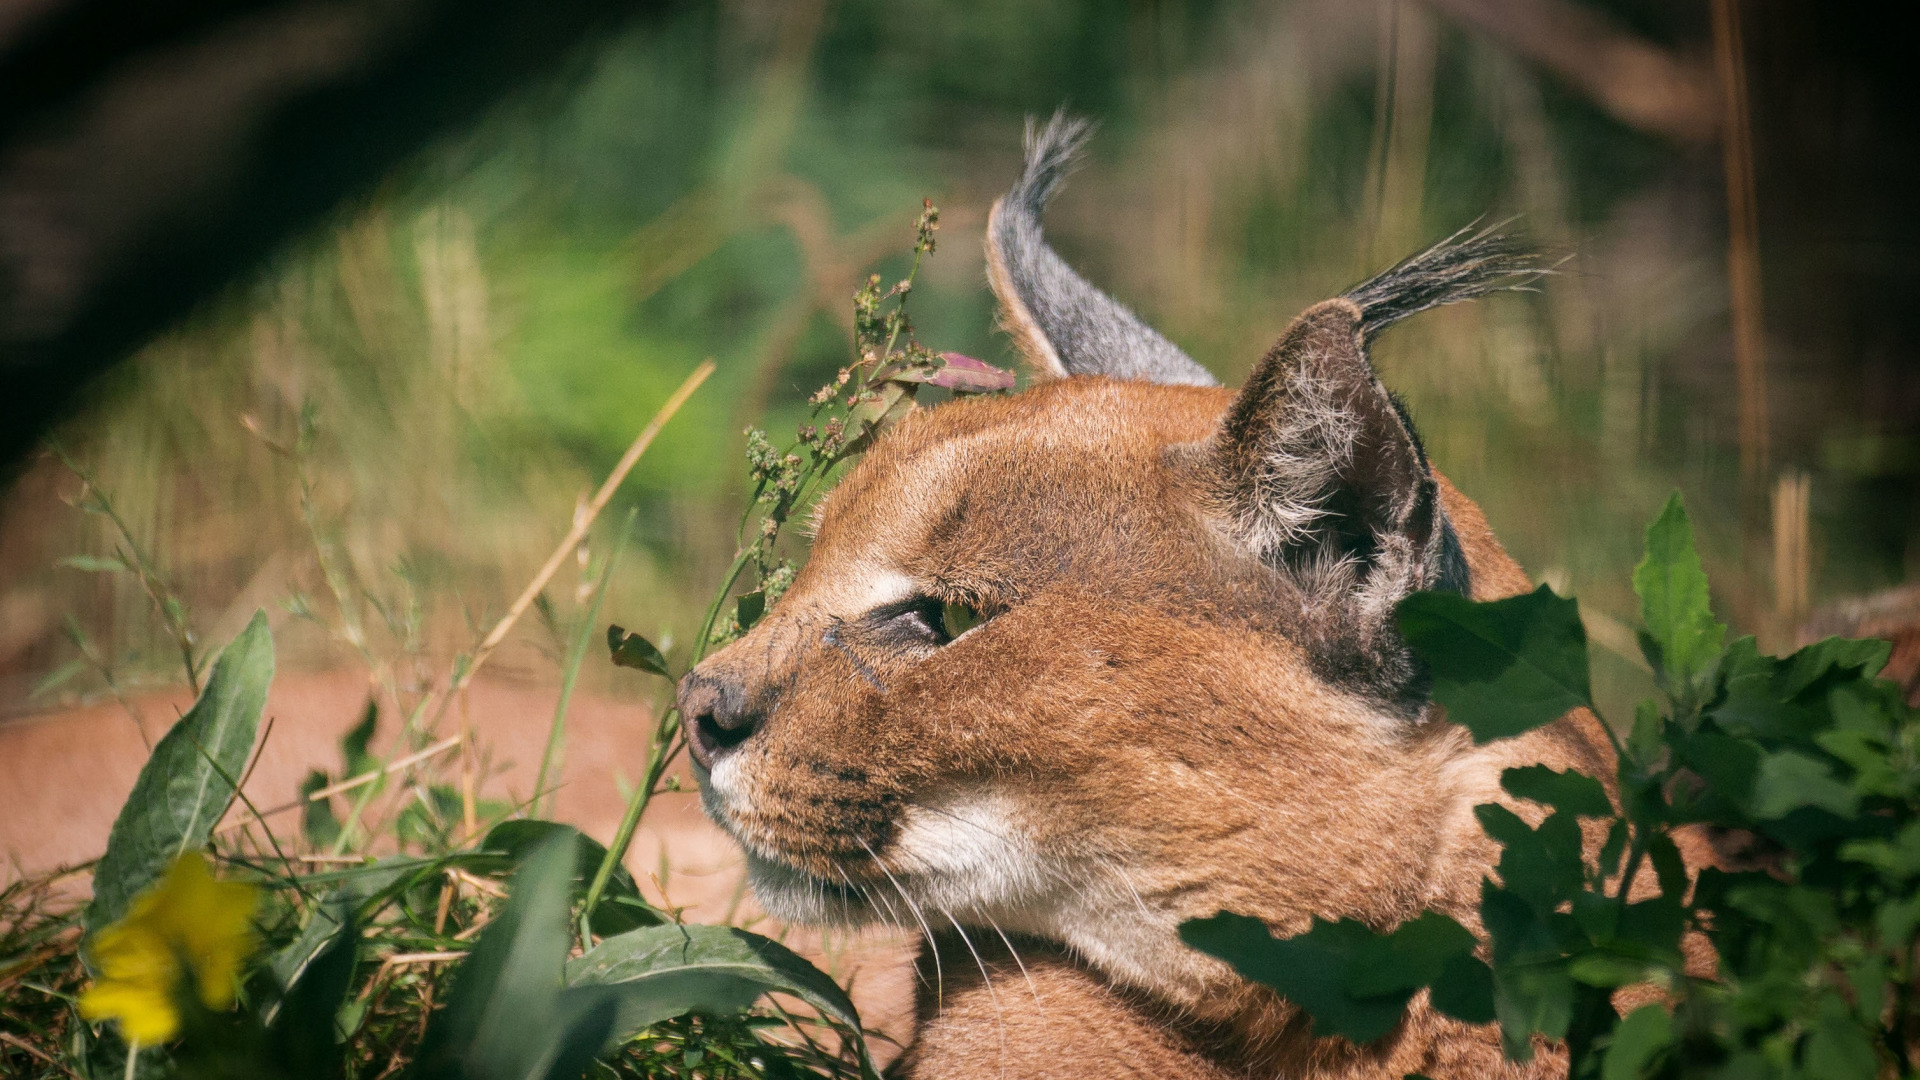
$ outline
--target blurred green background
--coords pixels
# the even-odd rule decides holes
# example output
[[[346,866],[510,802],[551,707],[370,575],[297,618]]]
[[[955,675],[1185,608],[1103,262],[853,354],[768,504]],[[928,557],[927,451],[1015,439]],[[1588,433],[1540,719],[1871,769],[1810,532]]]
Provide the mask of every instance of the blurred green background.
[[[710,355],[720,368],[642,461],[615,508],[638,507],[637,541],[606,612],[659,638],[685,637],[729,556],[743,488],[742,429],[753,423],[790,435],[799,403],[848,359],[852,292],[866,273],[900,274],[923,196],[942,207],[941,243],[913,297],[921,340],[1009,365],[985,283],[979,244],[987,206],[1018,172],[1022,120],[1064,106],[1102,121],[1091,155],[1049,216],[1061,253],[1233,384],[1297,311],[1465,224],[1508,217],[1567,262],[1539,292],[1437,311],[1388,334],[1375,357],[1387,383],[1406,398],[1437,465],[1476,500],[1531,574],[1577,594],[1596,619],[1597,677],[1615,699],[1636,691],[1628,579],[1646,523],[1676,486],[1695,513],[1723,617],[1780,645],[1821,601],[1899,586],[1919,558],[1911,486],[1920,455],[1908,429],[1859,403],[1887,392],[1846,327],[1767,341],[1769,428],[1744,469],[1728,282],[1730,232],[1722,146],[1631,119],[1606,90],[1568,77],[1447,5],[1284,0],[1179,4],[1146,0],[739,0],[694,8],[595,47],[562,79],[526,92],[439,146],[113,375],[60,434],[187,601],[199,636],[222,641],[260,604],[274,608],[284,664],[321,668],[353,662],[349,647],[284,604],[334,610],[314,550],[339,553],[378,645],[438,666],[493,622],[564,531],[576,506],[688,370]],[[14,714],[102,693],[105,668],[124,688],[173,679],[170,651],[137,580],[54,565],[60,557],[112,550],[103,522],[68,507],[81,482],[49,456],[18,478],[0,510],[0,700]],[[1692,72],[1711,73],[1708,7],[1624,2],[1576,6]],[[1820,301],[1795,283],[1822,271],[1791,246],[1761,247],[1769,327]],[[494,660],[495,673],[552,680],[556,638],[529,626]],[[579,605],[584,567],[549,590],[556,625]],[[290,456],[304,410],[314,419],[312,452]],[[592,540],[603,553],[624,513],[612,512]],[[1761,185],[1762,238],[1780,206]],[[1774,112],[1755,106],[1763,150]]]

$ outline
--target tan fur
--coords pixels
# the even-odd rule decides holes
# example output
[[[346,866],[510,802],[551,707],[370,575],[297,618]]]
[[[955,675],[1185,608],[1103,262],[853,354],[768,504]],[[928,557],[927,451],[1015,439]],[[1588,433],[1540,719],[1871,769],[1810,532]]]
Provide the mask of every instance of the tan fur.
[[[1001,248],[989,242],[986,246],[986,268],[991,288],[999,299],[997,324],[1011,339],[1030,369],[1040,377],[1064,377],[1067,373],[1057,352],[1014,287]],[[997,232],[1000,216],[1004,210],[1004,199],[997,199],[989,212],[988,235]]]
[[[1385,929],[1431,906],[1476,927],[1479,886],[1498,853],[1470,813],[1476,802],[1507,801],[1497,782],[1503,768],[1536,762],[1611,777],[1611,752],[1595,718],[1583,711],[1520,738],[1478,747],[1435,706],[1410,723],[1315,677],[1282,615],[1300,596],[1208,510],[1199,454],[1233,397],[1225,390],[1075,378],[1049,382],[1015,396],[964,400],[912,414],[881,441],[826,501],[811,559],[788,595],[749,635],[708,659],[695,675],[741,687],[765,726],[720,762],[705,788],[709,812],[747,848],[761,901],[778,915],[839,922],[886,921],[930,933],[919,1037],[900,1067],[908,1077],[1402,1077],[1536,1077],[1565,1067],[1552,1047],[1524,1066],[1503,1061],[1494,1029],[1462,1026],[1416,1003],[1403,1027],[1371,1047],[1317,1038],[1289,1005],[1177,941],[1178,923],[1225,909],[1258,916],[1281,934],[1304,931],[1311,917],[1351,916]],[[1476,599],[1503,597],[1530,587],[1473,504],[1442,478],[1439,493],[1467,555]],[[948,645],[922,643],[871,611],[912,594],[971,604],[990,618]]]

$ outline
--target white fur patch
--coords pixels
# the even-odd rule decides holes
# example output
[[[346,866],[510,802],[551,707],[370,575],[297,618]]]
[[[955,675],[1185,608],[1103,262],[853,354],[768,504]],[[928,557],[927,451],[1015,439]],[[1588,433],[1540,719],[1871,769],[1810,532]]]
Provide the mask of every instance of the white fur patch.
[[[848,575],[854,579],[836,588],[826,597],[824,606],[836,614],[846,618],[855,618],[875,608],[905,600],[921,591],[919,584],[912,577],[891,569],[877,569],[864,574]]]
[[[897,840],[884,856],[897,875],[904,873],[926,900],[956,913],[1000,912],[1018,909],[1048,892],[1052,877],[1018,823],[1012,799],[992,792],[947,798],[906,808],[902,816]]]

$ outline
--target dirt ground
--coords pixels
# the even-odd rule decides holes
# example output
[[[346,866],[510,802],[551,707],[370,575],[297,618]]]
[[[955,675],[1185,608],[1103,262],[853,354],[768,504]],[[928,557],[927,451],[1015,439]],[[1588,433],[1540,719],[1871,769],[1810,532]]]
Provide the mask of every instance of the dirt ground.
[[[147,753],[138,728],[122,705],[109,701],[83,708],[10,719],[0,726],[0,881],[96,858]],[[908,943],[900,936],[870,931],[851,937],[788,929],[760,919],[743,887],[740,852],[705,816],[691,792],[657,796],[637,832],[626,863],[651,901],[684,910],[687,921],[732,921],[783,940],[848,984],[867,1024],[902,1040],[910,1029],[912,976]],[[359,719],[369,693],[365,677],[349,672],[293,673],[275,678],[266,712],[273,725],[242,791],[263,812],[296,801],[300,781],[312,767],[340,770],[338,740]],[[622,787],[641,774],[651,717],[631,703],[576,695],[569,710],[567,743],[552,815],[605,843],[615,831],[623,810]],[[554,689],[481,679],[470,688],[466,717],[487,768],[481,794],[518,801],[528,794],[554,706]],[[191,700],[183,691],[143,696],[134,702],[151,736],[157,739]],[[274,818],[284,832],[297,828],[297,812]],[[444,722],[452,734],[459,718],[450,714]]]

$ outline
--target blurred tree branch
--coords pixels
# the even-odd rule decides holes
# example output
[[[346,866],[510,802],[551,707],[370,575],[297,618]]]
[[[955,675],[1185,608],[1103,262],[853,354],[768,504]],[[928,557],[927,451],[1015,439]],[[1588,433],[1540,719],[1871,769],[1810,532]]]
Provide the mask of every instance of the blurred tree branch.
[[[0,6],[0,470],[11,466],[87,382],[343,200],[366,189],[429,139],[510,91],[560,66],[582,43],[670,0],[35,0]]]
[[[1718,130],[1719,99],[1710,58],[1683,55],[1644,40],[1590,8],[1565,0],[1426,0],[1431,7],[1477,29],[1521,57],[1549,71],[1618,120],[1637,129],[1683,142],[1703,142],[1715,137]]]

